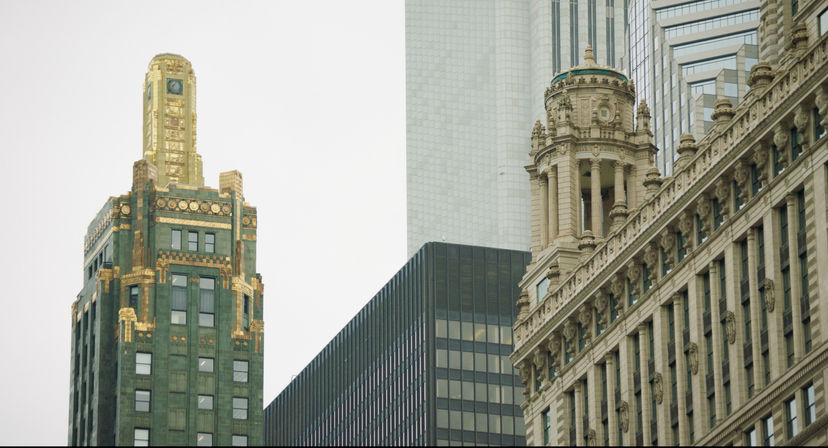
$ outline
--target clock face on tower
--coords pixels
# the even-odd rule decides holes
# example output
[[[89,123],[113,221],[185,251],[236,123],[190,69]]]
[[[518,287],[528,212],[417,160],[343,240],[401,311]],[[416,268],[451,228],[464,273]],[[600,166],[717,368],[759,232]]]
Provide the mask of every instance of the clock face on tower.
[[[182,81],[177,79],[171,79],[167,78],[167,91],[169,94],[182,95]]]

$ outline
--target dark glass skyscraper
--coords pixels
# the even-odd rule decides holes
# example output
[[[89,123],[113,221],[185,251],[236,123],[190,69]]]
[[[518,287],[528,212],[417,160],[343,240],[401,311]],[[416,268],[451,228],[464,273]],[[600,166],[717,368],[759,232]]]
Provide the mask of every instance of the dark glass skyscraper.
[[[509,359],[512,348],[512,329],[519,292],[518,284],[531,257],[527,252],[439,243],[426,243],[406,264],[265,410],[265,443],[269,445],[446,445],[464,442],[494,445],[525,445],[523,418],[519,405],[523,398],[523,386]]]

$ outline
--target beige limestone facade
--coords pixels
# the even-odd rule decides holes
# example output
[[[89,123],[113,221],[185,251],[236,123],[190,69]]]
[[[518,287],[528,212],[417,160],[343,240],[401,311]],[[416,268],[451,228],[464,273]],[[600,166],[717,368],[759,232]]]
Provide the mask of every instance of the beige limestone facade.
[[[796,13],[776,30],[787,37],[771,45],[761,42],[763,60],[751,69],[748,93],[735,109],[726,98],[716,102],[713,128],[697,143],[691,135],[682,135],[673,177],[662,177],[653,166],[654,147],[646,103],[639,104],[633,124],[635,88],[621,73],[595,64],[588,51],[583,64],[555,77],[546,92],[547,124],[536,123],[532,132],[529,171],[532,193],[532,260],[522,281],[512,358],[526,387],[524,409],[527,445],[828,445],[828,415],[824,393],[828,378],[828,309],[819,299],[828,297],[828,148],[828,38],[823,21],[828,1],[799,1]],[[761,27],[760,39],[775,39]]]

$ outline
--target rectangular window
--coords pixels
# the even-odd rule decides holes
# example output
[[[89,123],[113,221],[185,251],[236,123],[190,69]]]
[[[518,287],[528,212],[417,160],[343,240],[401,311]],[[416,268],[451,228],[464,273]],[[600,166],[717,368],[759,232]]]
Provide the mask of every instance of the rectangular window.
[[[814,108],[813,112],[814,128],[814,142],[820,139],[824,136],[826,131],[824,127],[822,126],[821,122],[822,118],[819,114],[818,108]],[[822,19],[822,16],[819,17]]]
[[[804,401],[804,414],[805,426],[812,424],[816,419],[815,396],[815,391],[814,386],[815,385],[811,384],[802,389]]]
[[[204,433],[200,432],[198,433],[197,434],[197,446],[213,446],[213,434],[211,433]]]
[[[171,324],[187,325],[187,275],[172,274],[171,299]]]
[[[233,382],[240,382],[244,383],[248,382],[248,375],[249,361],[235,360],[233,362]]]
[[[205,410],[213,410],[213,395],[198,395],[198,409]]]
[[[618,316],[617,301],[614,295],[611,292],[609,295],[609,320],[611,324],[616,320]]]
[[[723,217],[721,213],[722,208],[717,198],[714,198],[712,202],[713,216],[713,231],[717,230],[723,222]]]
[[[182,240],[182,234],[181,230],[173,229],[171,232],[171,249],[176,250],[181,250]]]
[[[150,436],[150,430],[146,428],[134,428],[134,446],[149,446]]]
[[[233,419],[246,420],[248,412],[248,398],[234,397],[232,402],[233,406]]]
[[[818,17],[818,21],[819,35],[821,36],[828,32],[828,9],[822,11]]]
[[[771,147],[773,174],[774,177],[779,175],[784,169],[781,159],[782,155],[775,144],[772,144]]]
[[[151,391],[147,390],[135,390],[135,412],[150,412]]]
[[[213,233],[206,233],[205,236],[205,252],[210,253],[214,253],[215,251],[215,234]]]
[[[802,146],[803,134],[799,133],[797,128],[795,127],[791,129],[791,163],[796,160],[802,151]]]
[[[242,321],[244,331],[249,331],[250,327],[250,296],[245,294],[243,297],[243,317]]]
[[[214,358],[203,357],[199,357],[199,372],[214,372]]]
[[[746,381],[747,395],[748,399],[752,398],[754,390],[754,374],[753,365],[752,365],[745,368],[746,372]]]
[[[707,239],[707,235],[703,230],[702,226],[702,222],[700,217],[697,213],[696,217],[697,232],[697,239],[698,245],[701,245]]]
[[[198,232],[194,231],[189,231],[188,234],[188,250],[191,251],[198,251]]]
[[[232,435],[231,444],[231,446],[248,446],[248,436],[246,435]]]
[[[796,401],[795,397],[785,401],[786,422],[787,436],[788,440],[792,439],[798,434],[797,415],[797,410]]]
[[[139,286],[129,286],[129,306],[137,311],[138,307],[139,299],[139,290],[140,292]]]
[[[633,286],[629,279],[627,279],[628,303],[629,302],[628,306],[631,307],[636,304],[637,300],[637,296],[633,294],[633,290],[632,286]]]
[[[135,373],[142,375],[151,375],[151,369],[152,353],[136,352],[136,364]]]
[[[539,302],[543,300],[543,299],[546,295],[548,291],[548,280],[547,278],[543,278],[536,286],[537,297],[537,301]]]
[[[748,431],[745,432],[745,445],[748,446],[758,446],[757,444],[757,440],[755,428],[751,427]]]
[[[756,196],[762,188],[761,181],[759,174],[758,166],[754,163],[750,165],[751,183],[751,192],[752,196]]]
[[[551,429],[551,409],[546,409],[543,413],[543,444],[548,445],[550,441]]]
[[[647,293],[651,285],[650,274],[648,267],[646,263],[642,263],[642,285],[643,283],[642,293]]]
[[[773,416],[769,415],[762,419],[762,426],[764,438],[764,446],[775,446],[774,433],[774,429]]]
[[[215,279],[206,277],[201,277],[199,280],[200,297],[199,306],[199,326],[208,327],[214,327],[215,322]]]

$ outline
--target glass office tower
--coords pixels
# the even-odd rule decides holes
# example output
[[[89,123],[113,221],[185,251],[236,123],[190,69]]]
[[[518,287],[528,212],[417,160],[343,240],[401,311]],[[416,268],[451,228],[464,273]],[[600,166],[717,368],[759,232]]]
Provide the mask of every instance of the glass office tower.
[[[441,243],[426,243],[409,261],[282,392],[265,410],[265,444],[270,445],[452,445],[458,444],[525,445],[523,418],[519,405],[523,400],[523,386],[509,359],[512,348],[512,329],[519,293],[518,284],[531,257],[528,252]]]
[[[632,0],[629,9],[630,73],[636,84],[637,103],[643,98],[650,105],[655,143],[659,150],[655,163],[663,176],[672,175],[681,133],[692,133],[698,142],[713,125],[712,115],[715,101],[720,97],[728,98],[734,107],[743,100],[748,89],[747,82],[750,70],[758,61],[759,53],[757,30],[759,23],[760,2],[756,0],[701,0],[680,2]]]

